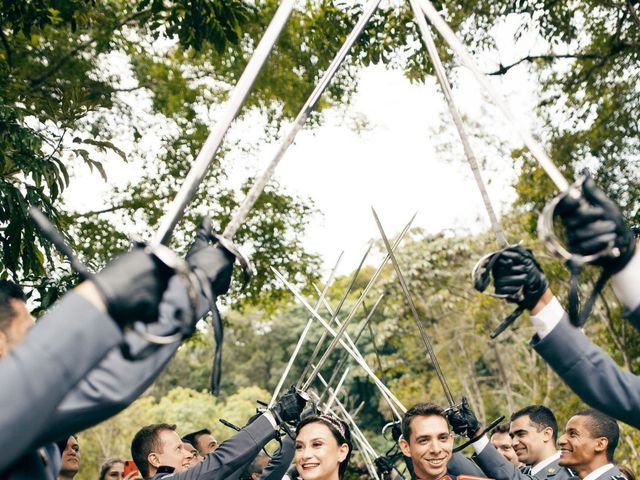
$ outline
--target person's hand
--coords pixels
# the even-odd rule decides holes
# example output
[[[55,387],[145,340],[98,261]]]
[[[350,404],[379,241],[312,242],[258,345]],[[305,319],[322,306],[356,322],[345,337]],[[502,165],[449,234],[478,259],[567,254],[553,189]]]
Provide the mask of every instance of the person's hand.
[[[204,217],[196,233],[194,241],[190,247],[186,257],[186,261],[192,269],[202,272],[211,285],[212,293],[218,296],[224,294],[229,290],[235,258],[233,254],[219,244],[215,246],[210,242],[215,241],[213,234],[211,219],[208,217]]]
[[[549,284],[540,266],[530,250],[519,245],[505,249],[499,253],[499,257],[494,264],[492,270],[496,295],[505,295],[507,300],[529,310],[533,309],[538,303],[548,288]]]
[[[307,399],[293,384],[291,387],[279,400],[271,409],[272,412],[278,424],[282,424],[284,422],[297,422],[305,407]]]
[[[445,414],[450,425],[454,433],[466,436],[471,439],[475,437],[481,427],[481,424],[470,407],[465,397],[463,397],[459,408],[448,409]]]
[[[92,281],[102,297],[107,311],[113,320],[122,327],[129,325],[136,321],[147,323],[155,322],[158,317],[158,309],[163,294],[174,271],[152,255],[146,252],[141,248],[137,247],[109,262],[105,268],[93,277]]]
[[[559,202],[556,212],[561,219],[565,227],[568,247],[571,252],[585,256],[596,254],[612,246],[619,252],[618,256],[607,255],[598,258],[592,263],[600,266],[612,273],[616,273],[624,268],[633,255],[635,248],[635,237],[632,231],[626,224],[618,207],[595,183],[590,176],[582,184],[582,196],[578,198],[567,195]]]

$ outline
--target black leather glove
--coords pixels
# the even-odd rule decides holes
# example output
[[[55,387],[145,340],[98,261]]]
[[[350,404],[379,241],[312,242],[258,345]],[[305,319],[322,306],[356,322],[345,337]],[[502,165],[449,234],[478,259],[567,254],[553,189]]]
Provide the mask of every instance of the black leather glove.
[[[284,422],[299,422],[300,416],[304,409],[307,401],[307,398],[297,390],[295,386],[292,386],[271,409],[272,412],[278,424],[282,424]]]
[[[92,279],[103,298],[108,312],[115,322],[122,327],[129,325],[136,321],[147,323],[153,322],[157,320],[160,301],[170,279],[173,274],[173,270],[140,248],[135,249],[118,257],[107,264],[108,265]]]
[[[388,475],[393,471],[394,467],[393,462],[389,458],[384,456],[380,456],[375,459],[374,462],[379,474],[384,475]]]
[[[568,195],[563,198],[558,205],[556,212],[560,217],[566,229],[567,241],[570,252],[582,255],[591,255],[604,250],[611,244],[620,251],[620,255],[616,257],[604,256],[593,261],[594,264],[601,266],[613,274],[623,269],[632,257],[635,249],[635,237],[631,229],[625,224],[624,219],[617,205],[607,197],[605,193],[597,186],[591,177],[587,177],[582,186],[583,199],[577,199]]]
[[[216,239],[213,236],[211,219],[208,217],[204,217],[196,233],[195,239],[186,256],[186,261],[192,269],[201,271],[209,281],[212,289],[212,293],[218,296],[227,292],[230,285],[235,258],[233,254],[219,244],[215,246],[210,243]]]
[[[529,310],[533,309],[549,286],[546,278],[540,266],[530,250],[518,245],[502,250],[492,268],[494,283],[495,293],[499,295],[508,295],[507,300]],[[521,295],[517,295],[520,290]]]
[[[481,428],[481,424],[470,407],[465,397],[463,397],[460,407],[456,409],[449,409],[445,412],[448,421],[454,433],[465,436],[469,438],[473,438]]]

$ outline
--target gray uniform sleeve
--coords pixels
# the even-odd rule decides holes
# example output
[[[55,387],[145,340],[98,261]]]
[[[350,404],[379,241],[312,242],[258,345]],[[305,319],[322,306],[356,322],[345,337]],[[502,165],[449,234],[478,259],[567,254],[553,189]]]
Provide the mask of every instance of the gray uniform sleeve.
[[[459,452],[454,452],[447,466],[447,471],[452,474],[457,476],[460,475],[468,475],[480,477],[484,477],[485,474],[481,468],[471,459]]]
[[[541,340],[536,335],[532,341],[533,347],[583,401],[604,413],[640,429],[640,378],[622,369],[601,349],[592,343],[586,335],[569,323],[566,313],[553,330]]]
[[[181,340],[159,347],[144,359],[134,361],[124,358],[120,347],[113,348],[104,359],[81,380],[65,397],[48,424],[49,428],[41,433],[38,442],[44,444],[58,439],[57,425],[63,424],[69,431],[78,432],[97,424],[115,415],[127,407],[143,393],[153,382],[180,346]],[[176,330],[179,326],[176,319],[181,312],[189,312],[191,308],[185,287],[180,278],[175,275],[170,281],[161,303],[158,322],[147,326],[156,334],[162,335]],[[134,351],[142,350],[148,343],[133,332],[126,338]],[[199,319],[209,309],[205,299],[201,297]]]
[[[275,454],[267,466],[263,471],[261,476],[261,480],[281,480],[291,465],[295,452],[295,442],[287,434],[283,438],[281,447]]]
[[[113,348],[122,341],[122,333],[113,320],[105,313],[98,310],[81,296],[70,291],[53,310],[46,314],[0,364],[0,432],[0,472],[27,451],[36,446],[40,433],[50,425],[51,417],[60,402],[72,387]],[[57,425],[56,432],[60,437],[74,433],[62,425]]]
[[[167,475],[167,480],[222,480],[227,478],[229,474],[251,461],[259,452],[262,447],[276,436],[274,427],[266,417],[262,415],[249,425],[245,427],[235,435],[221,444],[215,451],[205,456],[203,461],[182,472]]]
[[[530,480],[534,478],[521,472],[518,468],[502,456],[493,445],[489,442],[479,454],[474,455],[474,459],[486,476],[498,480]]]

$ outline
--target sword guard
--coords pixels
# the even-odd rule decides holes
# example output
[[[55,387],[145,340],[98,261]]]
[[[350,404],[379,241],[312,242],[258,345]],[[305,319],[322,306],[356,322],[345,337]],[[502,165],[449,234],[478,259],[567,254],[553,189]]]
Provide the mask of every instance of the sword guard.
[[[537,231],[540,240],[553,254],[563,259],[568,263],[577,267],[590,263],[600,258],[608,256],[614,258],[620,256],[620,251],[614,245],[614,241],[610,241],[608,245],[601,251],[590,255],[582,255],[571,252],[562,244],[556,233],[554,226],[554,221],[557,214],[557,207],[564,198],[569,197],[584,202],[588,202],[582,195],[583,184],[589,176],[587,172],[580,175],[575,183],[571,185],[569,189],[553,198],[544,208],[541,214],[538,218]]]
[[[242,268],[243,276],[243,283],[241,288],[244,289],[256,274],[255,267],[249,257],[244,255],[233,241],[221,235],[214,234],[213,236],[220,245],[234,255],[236,259]]]

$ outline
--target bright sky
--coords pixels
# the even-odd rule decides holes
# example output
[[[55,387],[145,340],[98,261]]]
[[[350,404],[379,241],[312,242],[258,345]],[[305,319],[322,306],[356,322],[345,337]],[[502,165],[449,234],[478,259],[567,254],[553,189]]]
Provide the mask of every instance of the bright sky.
[[[396,234],[414,213],[419,212],[414,224],[432,232],[450,228],[477,231],[488,226],[487,217],[476,186],[448,116],[443,98],[433,79],[422,85],[412,85],[398,72],[388,71],[381,67],[370,67],[362,73],[358,92],[347,110],[329,112],[322,128],[300,132],[276,171],[276,177],[288,192],[310,197],[322,214],[313,219],[305,241],[310,249],[323,255],[325,271],[330,268],[341,251],[346,251],[339,273],[347,273],[355,268],[370,239],[379,236],[369,207],[375,207],[389,236]],[[460,109],[481,124],[484,134],[505,137],[508,127],[499,116],[482,112],[483,99],[475,82],[466,71],[460,70],[455,95]],[[528,124],[535,103],[533,86],[524,69],[514,69],[507,77],[492,79],[496,88],[507,96],[514,111]],[[491,198],[498,209],[504,209],[515,197],[509,186],[515,173],[509,157],[489,153],[488,168],[484,173]],[[106,184],[96,175],[80,169],[66,194],[66,201],[83,209],[101,208],[112,184]],[[495,30],[499,51],[483,59],[486,67],[495,66],[498,55],[506,64],[536,47],[536,40],[526,39],[517,46],[511,40],[515,22]],[[236,182],[261,170],[270,160],[278,145],[266,145],[256,159],[234,152],[225,159],[232,169],[231,179]],[[259,118],[250,117],[233,125],[228,134],[230,139],[255,138],[263,128]],[[359,133],[352,128],[353,118],[366,118],[369,128]],[[444,154],[436,149],[448,138],[455,147]],[[111,183],[122,184],[133,172],[112,176]],[[476,141],[478,158],[489,151]],[[444,121],[449,129],[445,135],[435,132]]]

